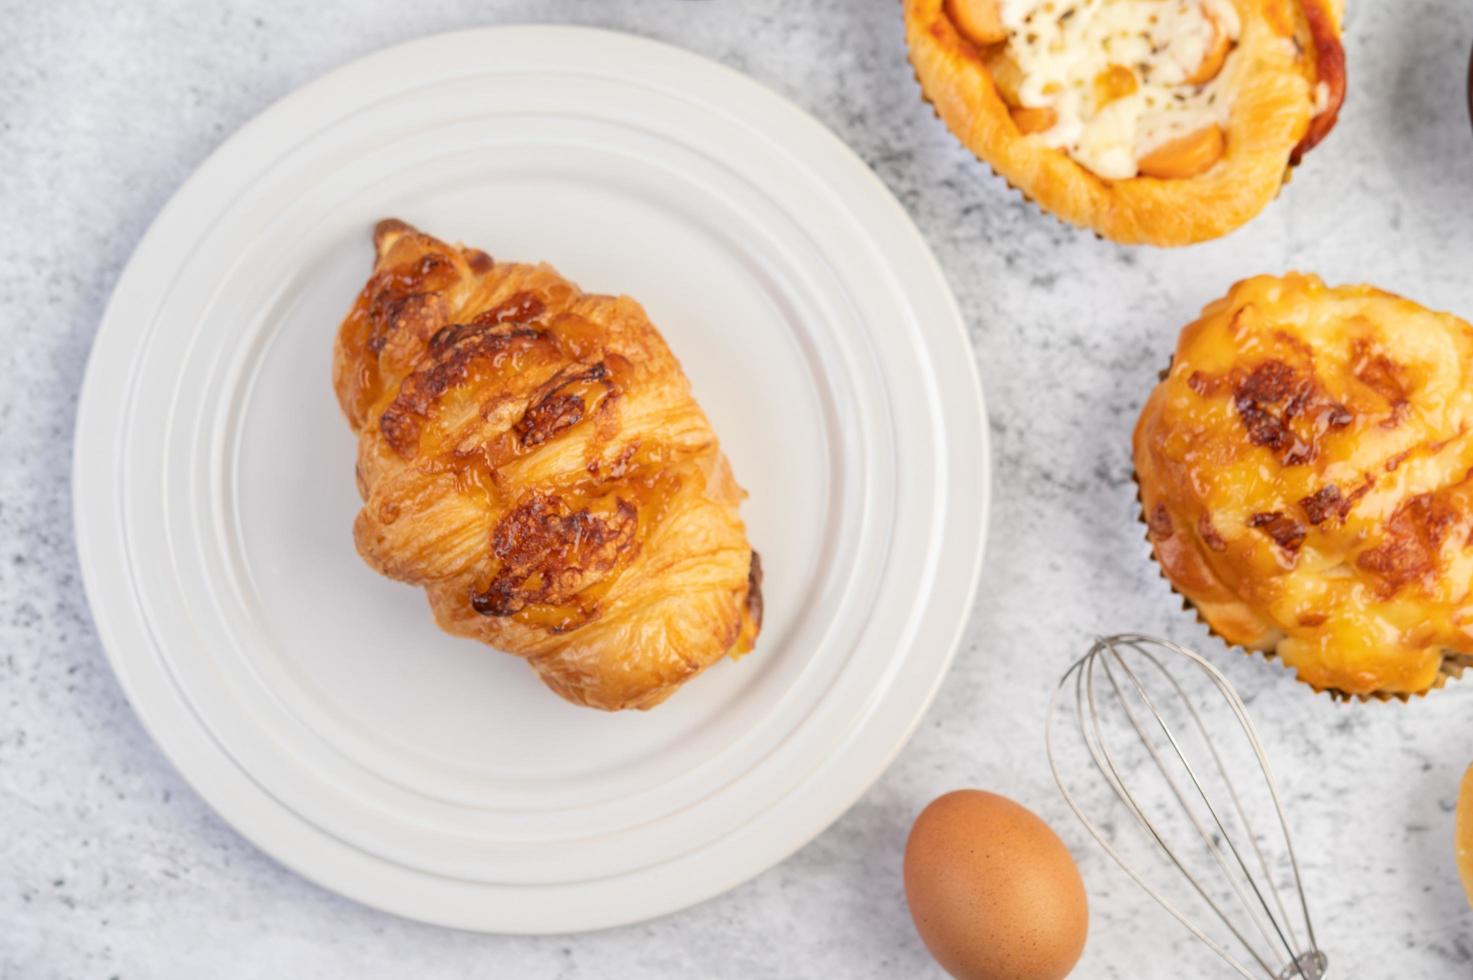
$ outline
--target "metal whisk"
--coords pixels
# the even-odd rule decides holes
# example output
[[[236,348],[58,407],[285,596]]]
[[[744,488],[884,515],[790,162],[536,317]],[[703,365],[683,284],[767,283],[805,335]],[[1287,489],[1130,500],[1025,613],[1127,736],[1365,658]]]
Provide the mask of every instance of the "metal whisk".
[[[1139,634],[1101,638],[1063,677],[1050,702],[1045,738],[1050,765],[1065,800],[1094,838],[1128,875],[1199,939],[1248,980],[1320,980],[1327,974],[1327,958],[1317,945],[1284,810],[1260,740],[1241,699],[1223,675],[1201,656],[1177,644]],[[1105,783],[1144,834],[1135,839],[1168,868],[1173,867],[1185,878],[1184,896],[1206,910],[1205,929],[1158,889],[1121,852],[1121,837],[1090,818],[1063,776],[1059,758],[1080,744],[1056,745],[1055,718],[1069,713],[1071,700],[1082,744]],[[1235,751],[1255,758],[1262,779],[1233,778],[1227,760]],[[1272,812],[1279,832],[1264,838],[1249,819],[1256,800],[1259,814]],[[1096,782],[1082,791],[1113,805]],[[1224,712],[1237,724],[1221,723]]]

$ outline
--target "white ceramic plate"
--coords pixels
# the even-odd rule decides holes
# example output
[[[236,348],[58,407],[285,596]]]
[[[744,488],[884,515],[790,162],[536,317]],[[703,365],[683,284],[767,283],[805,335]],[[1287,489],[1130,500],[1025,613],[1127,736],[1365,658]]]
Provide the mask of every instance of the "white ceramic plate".
[[[982,551],[988,499],[986,420],[965,329],[939,268],[904,211],[860,160],[810,117],[743,76],[678,50],[624,35],[568,28],[515,26],[432,37],[370,56],[303,88],[250,123],[202,166],[161,213],[121,277],[92,351],[78,419],[74,479],[78,538],[88,595],[115,672],[153,737],[213,808],[266,852],[322,885],[380,908],[426,921],[487,931],[562,932],[626,923],[677,909],[726,890],[781,860],[836,819],[881,772],[918,721],[946,670],[970,607]],[[753,655],[717,665],[651,713],[606,714],[568,705],[544,689],[523,662],[436,630],[421,591],[377,577],[352,548],[354,443],[330,391],[330,348],[337,325],[371,267],[370,227],[389,215],[509,259],[549,261],[588,290],[637,296],[681,359],[750,497],[742,510],[766,571],[767,622]]]

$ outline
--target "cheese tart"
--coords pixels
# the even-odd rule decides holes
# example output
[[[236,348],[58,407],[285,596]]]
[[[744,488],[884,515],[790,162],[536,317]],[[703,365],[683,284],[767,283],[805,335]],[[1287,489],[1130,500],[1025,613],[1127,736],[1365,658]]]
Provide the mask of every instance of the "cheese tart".
[[[905,23],[911,59],[925,95],[957,138],[1015,187],[1054,215],[1119,242],[1176,246],[1219,237],[1247,222],[1275,197],[1294,164],[1332,129],[1345,92],[1345,61],[1340,39],[1341,0],[905,0]]]

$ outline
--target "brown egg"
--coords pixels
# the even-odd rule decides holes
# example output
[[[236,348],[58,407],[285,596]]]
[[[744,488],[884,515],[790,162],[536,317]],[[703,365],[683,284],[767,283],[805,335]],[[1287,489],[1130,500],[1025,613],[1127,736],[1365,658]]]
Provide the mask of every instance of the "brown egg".
[[[978,790],[960,790],[935,799],[917,818],[909,836],[904,857],[904,883],[910,910],[921,938],[942,967],[958,980],[1060,980],[1070,972],[1082,953],[1088,929],[1088,908],[1083,882],[1072,856],[1057,835],[1034,813],[1004,797]]]

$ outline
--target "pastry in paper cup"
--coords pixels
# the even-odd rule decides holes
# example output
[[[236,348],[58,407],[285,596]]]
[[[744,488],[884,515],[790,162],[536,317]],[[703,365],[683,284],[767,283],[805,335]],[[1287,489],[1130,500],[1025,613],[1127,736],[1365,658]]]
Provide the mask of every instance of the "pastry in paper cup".
[[[1165,577],[1217,636],[1230,644],[1277,657],[1315,689],[1362,698],[1404,698],[1436,689],[1473,662],[1473,324],[1368,286],[1330,288],[1310,274],[1241,281],[1182,332],[1170,369],[1143,407],[1133,440],[1135,470],[1148,540]]]
[[[958,139],[1013,186],[1058,218],[1122,243],[1181,245],[1219,237],[1247,222],[1273,199],[1305,152],[1325,137],[1334,125],[1345,90],[1345,59],[1340,40],[1341,2],[1332,0],[905,0],[905,26],[911,61],[926,98]]]

